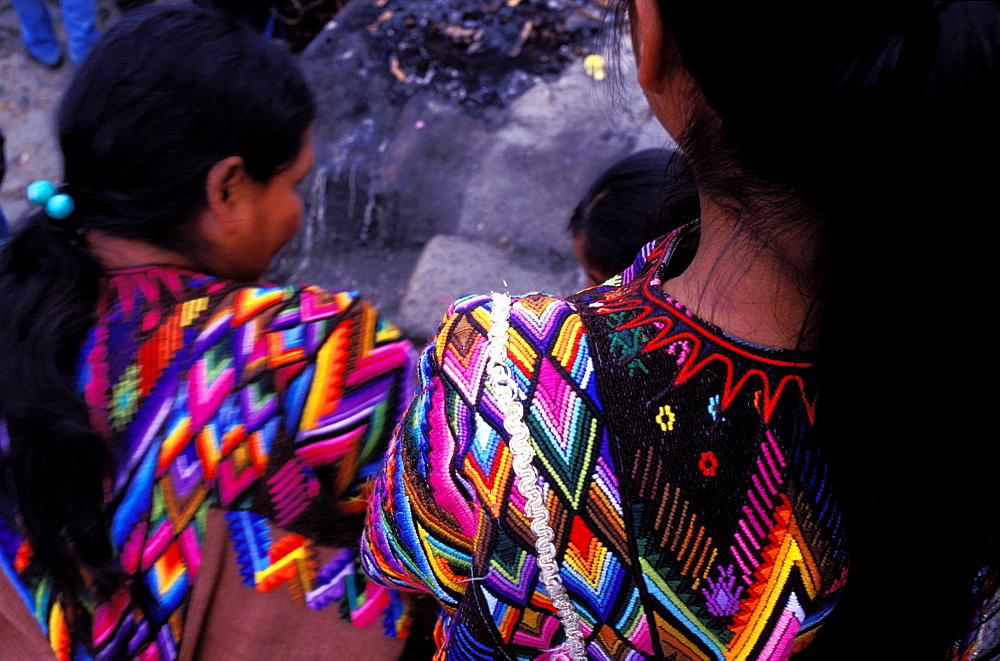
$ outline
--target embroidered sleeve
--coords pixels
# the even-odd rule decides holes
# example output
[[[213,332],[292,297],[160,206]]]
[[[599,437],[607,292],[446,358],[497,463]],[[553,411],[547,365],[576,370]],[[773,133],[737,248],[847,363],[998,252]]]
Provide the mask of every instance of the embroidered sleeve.
[[[369,574],[382,583],[432,593],[446,608],[453,611],[461,597],[471,573],[473,547],[482,514],[473,489],[462,475],[464,450],[476,423],[475,403],[479,395],[486,358],[486,337],[482,327],[471,324],[468,313],[479,299],[467,299],[454,305],[435,343],[426,349],[419,362],[420,388],[393,440],[383,469],[376,481],[362,548],[363,563]]]
[[[486,379],[492,303],[488,297],[459,300],[434,344],[423,355],[420,365],[422,387],[392,443],[383,472],[378,476],[361,549],[365,568],[380,583],[431,592],[446,610],[439,624],[438,639],[457,658],[472,657],[472,646],[504,644],[527,655],[558,644],[563,634],[552,608],[552,598],[540,581],[535,542],[524,494],[515,485],[514,457],[497,398]],[[597,446],[604,440],[592,367],[579,316],[565,301],[531,294],[513,301],[507,345],[511,377],[524,407],[524,419],[537,452],[538,485],[558,526],[556,549],[565,549],[570,532],[586,529],[567,522],[592,501],[607,510],[607,500],[595,484],[608,482],[608,456]],[[585,563],[591,562],[596,547],[584,543]],[[475,584],[474,595],[465,591]]]

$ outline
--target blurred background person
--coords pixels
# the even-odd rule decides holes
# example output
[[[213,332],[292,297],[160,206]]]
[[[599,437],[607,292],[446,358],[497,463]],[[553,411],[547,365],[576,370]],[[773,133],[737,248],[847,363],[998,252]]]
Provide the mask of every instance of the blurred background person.
[[[575,252],[592,285],[600,284],[626,269],[634,260],[644,245],[698,218],[699,212],[698,198],[693,176],[682,152],[675,149],[649,149],[634,153],[611,166],[595,181],[574,210],[568,225],[573,238]]]
[[[22,38],[26,49],[31,58],[45,66],[54,69],[61,65],[64,59],[63,50],[55,31],[50,11],[46,8],[44,0],[11,0],[20,21]],[[80,65],[100,36],[96,24],[95,0],[60,0],[61,19],[67,35],[69,55],[74,64]]]

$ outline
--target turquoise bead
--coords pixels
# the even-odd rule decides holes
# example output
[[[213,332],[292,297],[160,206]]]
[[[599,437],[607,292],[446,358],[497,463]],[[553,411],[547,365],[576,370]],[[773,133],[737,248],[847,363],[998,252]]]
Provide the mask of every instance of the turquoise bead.
[[[45,205],[45,211],[52,219],[63,219],[70,215],[74,209],[74,202],[70,196],[63,194],[57,194],[49,198]]]
[[[31,203],[38,205],[44,205],[53,196],[57,193],[57,188],[50,181],[44,180],[39,180],[30,184],[27,188],[27,197]]]

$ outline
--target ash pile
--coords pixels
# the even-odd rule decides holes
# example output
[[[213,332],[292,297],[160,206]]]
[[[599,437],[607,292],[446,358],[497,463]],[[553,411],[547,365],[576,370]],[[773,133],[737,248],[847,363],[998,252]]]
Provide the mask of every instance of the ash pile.
[[[383,11],[368,30],[376,49],[384,52],[397,84],[392,89],[394,101],[403,103],[417,88],[430,86],[440,95],[471,109],[489,105],[502,106],[533,85],[532,76],[554,77],[570,63],[581,58],[600,35],[610,3],[606,0],[475,0],[386,0],[381,6]]]

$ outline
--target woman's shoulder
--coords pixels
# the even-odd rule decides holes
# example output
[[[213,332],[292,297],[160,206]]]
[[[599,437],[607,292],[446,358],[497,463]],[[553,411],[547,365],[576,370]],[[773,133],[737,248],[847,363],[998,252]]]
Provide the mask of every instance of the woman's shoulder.
[[[99,326],[114,330],[115,337],[127,332],[138,337],[166,335],[183,339],[173,347],[176,353],[188,346],[185,356],[234,355],[245,379],[265,370],[285,367],[299,369],[324,355],[327,360],[356,362],[374,356],[384,358],[385,351],[409,355],[412,349],[399,330],[378,312],[372,303],[353,290],[329,290],[306,284],[285,285],[262,282],[242,283],[171,267],[151,267],[110,273],[104,285],[104,296],[98,317]]]
[[[373,309],[372,304],[361,296],[358,291],[327,289],[308,284],[279,284],[267,282],[240,282],[228,280],[178,267],[164,266],[147,266],[110,271],[104,281],[103,289],[114,303],[123,304],[128,308],[139,306],[189,304],[200,307],[199,303],[222,313],[232,313],[234,325],[269,314],[279,313],[284,322],[301,321],[312,321],[338,316],[354,308]]]
[[[284,285],[265,283],[247,283],[233,288],[225,304],[232,309],[234,326],[245,323],[252,319],[266,319],[269,326],[277,329],[288,328],[299,324],[320,322],[354,315],[377,314],[374,305],[355,290],[327,290],[314,285],[297,284],[293,285]]]
[[[378,311],[373,303],[354,290],[329,290],[311,285],[272,285],[259,283],[239,287],[230,295],[228,306],[219,307],[216,315],[226,317],[238,344],[244,347],[260,347],[253,352],[268,356],[267,365],[272,368],[288,365],[300,366],[316,361],[323,369],[354,370],[352,381],[362,382],[366,379],[384,375],[384,371],[405,367],[413,361],[413,348],[396,326]]]
[[[338,329],[344,345],[356,343],[379,345],[387,342],[402,341],[403,337],[398,328],[378,311],[374,303],[355,290],[325,289],[314,285],[304,284],[285,285],[266,283],[243,283],[232,288],[216,308],[215,317],[225,316],[232,327],[253,327],[258,333],[269,334],[281,333],[297,337],[305,333],[301,341],[308,345],[312,339],[329,335],[334,329]]]
[[[552,339],[562,333],[566,324],[580,321],[574,305],[566,299],[539,293],[530,293],[520,296],[509,297],[505,294],[473,295],[457,299],[450,307],[443,320],[442,325],[434,344],[436,356],[440,361],[448,353],[459,353],[466,354],[473,349],[485,350],[496,307],[498,296],[510,299],[509,322],[510,341],[516,344],[520,338],[528,338],[541,349],[547,339]]]

